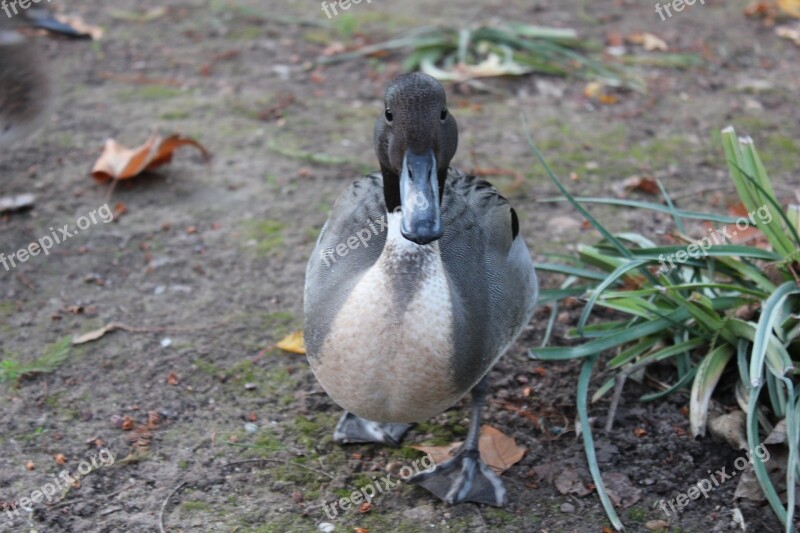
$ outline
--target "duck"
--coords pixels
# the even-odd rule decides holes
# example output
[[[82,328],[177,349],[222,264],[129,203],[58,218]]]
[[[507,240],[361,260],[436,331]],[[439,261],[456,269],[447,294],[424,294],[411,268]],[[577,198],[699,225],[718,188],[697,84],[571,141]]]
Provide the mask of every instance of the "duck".
[[[531,321],[537,300],[538,281],[529,250],[521,235],[518,214],[491,184],[450,166],[458,145],[458,128],[441,83],[424,72],[400,74],[389,83],[384,93],[384,108],[375,122],[373,140],[380,171],[356,180],[338,197],[319,235],[307,265],[304,294],[304,335],[310,367],[324,391],[345,411],[334,430],[334,441],[339,444],[372,442],[397,446],[412,425],[440,414],[471,394],[471,419],[465,442],[452,458],[409,479],[449,504],[471,502],[503,507],[507,493],[499,477],[480,459],[479,440],[483,405],[489,389],[488,372]]]
[[[0,147],[9,146],[27,137],[42,126],[46,122],[51,106],[51,88],[44,60],[37,46],[23,35],[17,31],[17,27],[29,19],[22,17],[8,18],[0,12]]]

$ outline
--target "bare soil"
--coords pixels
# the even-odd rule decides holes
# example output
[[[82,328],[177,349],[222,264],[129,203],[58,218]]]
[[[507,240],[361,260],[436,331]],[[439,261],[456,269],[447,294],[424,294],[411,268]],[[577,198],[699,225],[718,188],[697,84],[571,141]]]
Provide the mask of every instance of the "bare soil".
[[[327,20],[318,3],[280,0],[176,0],[118,3],[84,0],[63,7],[108,31],[98,43],[41,39],[59,92],[55,116],[43,132],[0,155],[0,194],[36,193],[35,209],[0,217],[0,251],[6,255],[106,204],[124,203],[128,211],[113,223],[92,225],[45,256],[34,257],[10,271],[0,268],[0,360],[32,361],[60,339],[119,322],[139,331],[118,330],[74,349],[57,371],[0,386],[0,501],[17,502],[106,446],[116,459],[13,521],[0,512],[0,531],[158,531],[314,532],[326,521],[340,531],[497,531],[600,532],[609,526],[596,495],[562,495],[551,478],[573,468],[582,486],[590,484],[581,442],[574,430],[577,364],[542,364],[528,359],[527,350],[541,343],[549,310],[543,307],[519,341],[491,374],[493,389],[486,420],[529,450],[524,459],[503,475],[511,500],[504,510],[474,505],[446,506],[418,487],[401,485],[376,499],[367,513],[351,510],[331,520],[322,507],[421,455],[407,448],[335,445],[330,435],[340,412],[316,383],[303,357],[273,347],[286,334],[302,327],[303,268],[336,194],[355,178],[375,167],[370,134],[386,82],[401,70],[402,54],[310,70],[307,65],[333,42],[379,41],[424,24],[464,25],[472,21],[519,21],[578,29],[581,35],[604,43],[610,33],[654,32],[675,51],[699,54],[705,63],[690,69],[641,67],[650,92],[622,94],[617,105],[597,105],[583,95],[585,82],[535,76],[485,81],[491,92],[448,86],[451,108],[460,124],[461,142],[455,164],[465,169],[514,169],[526,178],[520,186],[511,175],[490,178],[515,204],[531,253],[569,252],[577,242],[594,240],[567,204],[541,202],[558,193],[529,153],[518,116],[524,111],[544,155],[577,194],[613,195],[619,181],[634,174],[660,177],[682,207],[709,207],[723,211],[734,192],[728,181],[716,131],[729,124],[754,137],[780,190],[798,188],[800,49],[742,14],[747,1],[706,1],[661,22],[650,2],[515,1],[381,1],[353,5],[346,19]],[[666,519],[670,531],[736,531],[732,509],[739,506],[751,532],[781,530],[765,504],[733,501],[735,478],[668,519],[657,506],[734,461],[739,454],[708,438],[689,438],[686,392],[646,405],[637,400],[650,386],[629,384],[612,433],[602,433],[609,397],[591,406],[601,469],[641,492],[638,501],[618,510],[629,531],[645,531],[646,522]],[[108,136],[136,146],[154,129],[196,136],[215,156],[209,167],[189,148],[157,172],[118,185],[108,202],[108,185],[96,183],[87,174]],[[446,444],[466,435],[466,402],[411,430],[406,443]],[[631,210],[594,208],[592,212],[616,230],[635,229],[657,239],[671,228],[668,218]],[[125,20],[117,10],[144,12],[160,5],[167,13],[148,21]],[[553,341],[562,344],[575,309],[560,319]],[[543,273],[544,286],[556,286],[561,280]],[[595,389],[610,376],[604,372],[593,379]]]

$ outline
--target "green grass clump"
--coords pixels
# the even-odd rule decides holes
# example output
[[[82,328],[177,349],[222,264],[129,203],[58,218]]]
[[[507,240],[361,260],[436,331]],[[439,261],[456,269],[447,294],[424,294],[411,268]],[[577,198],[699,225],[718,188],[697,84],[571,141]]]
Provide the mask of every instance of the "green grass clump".
[[[28,363],[23,362],[12,356],[7,359],[0,360],[0,382],[17,382],[25,378],[40,374],[52,373],[65,362],[70,352],[72,344],[72,339],[68,336],[53,344],[47,347],[44,353],[40,358]]]
[[[721,136],[732,181],[748,216],[739,218],[677,209],[661,186],[664,204],[614,199],[573,197],[554,175],[531,140],[531,148],[563,195],[604,237],[594,246],[578,246],[577,258],[561,256],[560,264],[538,264],[537,268],[568,276],[559,289],[542,291],[542,301],[551,302],[553,307],[546,335],[545,346],[558,313],[558,302],[569,297],[585,301],[578,323],[569,335],[579,341],[576,346],[534,348],[530,357],[543,360],[584,360],[578,384],[577,407],[589,465],[599,496],[614,527],[623,528],[606,493],[596,460],[587,412],[589,382],[599,355],[614,349],[614,356],[606,365],[617,373],[594,393],[593,402],[615,389],[607,424],[610,429],[616,404],[627,376],[656,367],[673,375],[670,383],[661,383],[660,390],[642,396],[641,401],[653,401],[682,389],[690,389],[690,423],[693,436],[704,435],[711,397],[723,377],[734,382],[737,400],[747,416],[748,447],[754,451],[780,420],[786,423],[789,454],[786,477],[788,503],[784,507],[762,461],[753,461],[754,472],[771,506],[787,532],[793,530],[796,475],[800,472],[798,418],[800,411],[800,390],[795,379],[800,364],[800,242],[797,206],[782,207],[751,138],[738,138],[732,127],[724,129]],[[683,245],[660,246],[638,233],[612,234],[585,209],[584,204],[597,203],[648,209],[672,214],[677,230],[675,236]],[[713,234],[695,242],[687,236],[683,221],[689,219],[706,220],[721,226]],[[722,229],[727,226],[729,234],[757,228],[769,245],[765,248],[731,243]],[[593,310],[599,307],[609,311],[598,323],[586,324]]]

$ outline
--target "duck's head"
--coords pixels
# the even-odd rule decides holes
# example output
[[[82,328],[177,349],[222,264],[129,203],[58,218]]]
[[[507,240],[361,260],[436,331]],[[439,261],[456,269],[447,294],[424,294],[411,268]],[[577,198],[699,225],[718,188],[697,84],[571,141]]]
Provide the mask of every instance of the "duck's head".
[[[457,123],[447,109],[445,92],[437,79],[422,73],[411,73],[398,76],[388,86],[385,93],[385,110],[377,119],[374,132],[374,145],[383,176],[386,207],[391,212],[398,207],[402,207],[402,222],[401,233],[405,238],[418,244],[428,244],[440,238],[443,233],[440,204],[448,168],[457,148],[458,140]]]

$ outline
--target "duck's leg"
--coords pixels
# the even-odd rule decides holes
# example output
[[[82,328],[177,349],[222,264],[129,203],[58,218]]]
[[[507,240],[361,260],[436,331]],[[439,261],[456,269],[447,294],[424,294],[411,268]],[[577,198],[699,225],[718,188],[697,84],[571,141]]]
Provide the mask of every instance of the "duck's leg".
[[[480,458],[478,445],[481,421],[481,414],[488,385],[485,377],[472,391],[471,420],[467,439],[453,458],[439,465],[432,472],[422,472],[408,481],[422,486],[449,504],[468,502],[481,503],[501,507],[505,504],[506,491],[500,479]]]
[[[378,443],[387,444],[395,447],[399,446],[403,436],[413,424],[395,423],[379,423],[361,418],[346,411],[339,421],[334,432],[334,441],[339,444],[362,443]]]

